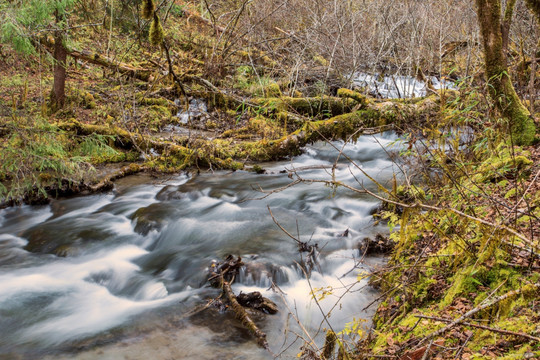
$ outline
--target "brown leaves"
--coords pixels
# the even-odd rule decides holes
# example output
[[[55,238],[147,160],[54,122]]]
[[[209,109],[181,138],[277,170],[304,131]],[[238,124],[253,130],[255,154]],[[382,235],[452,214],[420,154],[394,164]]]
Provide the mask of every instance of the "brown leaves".
[[[421,360],[424,356],[425,352],[427,352],[429,347],[429,353],[432,354],[438,351],[439,348],[444,345],[444,339],[438,339],[431,344],[431,346],[424,346],[418,349],[409,351],[399,358],[399,360]]]

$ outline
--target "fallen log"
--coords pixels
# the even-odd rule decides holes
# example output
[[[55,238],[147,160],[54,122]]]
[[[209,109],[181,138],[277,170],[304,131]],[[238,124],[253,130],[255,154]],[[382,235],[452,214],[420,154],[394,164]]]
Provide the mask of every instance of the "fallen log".
[[[121,178],[141,172],[147,168],[138,164],[132,163],[132,164],[125,166],[111,174],[101,179],[98,183],[88,186],[88,189],[92,192],[97,193],[95,192],[106,191],[112,189],[114,181]]]
[[[73,58],[78,59],[97,65],[104,67],[143,81],[147,81],[151,80],[151,75],[153,71],[149,69],[139,68],[134,67],[128,64],[112,60],[105,56],[99,54],[84,50],[72,49],[66,48],[67,54]],[[41,39],[41,44],[49,48],[54,48],[54,39]]]
[[[67,49],[68,55],[74,58],[83,60],[93,64],[101,66],[118,72],[143,81],[149,81],[151,78],[152,70],[141,68],[136,68],[124,63],[118,62],[103,56],[99,54],[90,52],[85,50],[79,51],[81,50]]]

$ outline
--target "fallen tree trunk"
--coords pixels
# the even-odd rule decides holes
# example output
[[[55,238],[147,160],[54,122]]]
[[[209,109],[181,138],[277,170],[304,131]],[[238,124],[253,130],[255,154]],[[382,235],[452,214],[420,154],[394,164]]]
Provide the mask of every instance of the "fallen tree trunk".
[[[73,58],[78,59],[97,65],[104,67],[143,81],[150,81],[153,70],[141,68],[137,68],[125,63],[115,61],[99,54],[84,50],[70,49],[66,47],[67,54]],[[51,39],[43,39],[41,43],[50,48],[54,48],[54,41]]]
[[[144,136],[140,134],[135,134],[116,126],[109,126],[85,124],[75,120],[63,122],[57,124],[60,129],[68,131],[72,131],[80,135],[85,135],[96,134],[114,136],[116,144],[123,147],[134,148],[146,153],[151,149],[162,153],[147,165],[148,168],[156,168],[161,171],[166,172],[182,170],[191,166],[214,167],[220,169],[232,169],[234,170],[243,168],[243,164],[234,161],[230,158],[221,158],[212,155],[208,147],[211,141],[200,141],[194,144],[193,148],[184,146],[168,141],[163,141],[157,140],[149,136]],[[159,160],[166,161],[171,159],[175,160],[170,169],[158,168],[158,164]]]
[[[114,181],[121,178],[138,173],[143,171],[147,168],[138,164],[132,163],[131,165],[125,166],[111,174],[101,179],[100,181],[93,185],[88,185],[88,189],[94,192],[106,191],[112,189]]]
[[[83,51],[68,49],[68,55],[74,58],[83,60],[93,64],[97,65],[117,71],[122,74],[130,76],[143,81],[149,81],[151,78],[152,70],[141,68],[136,68],[124,63],[114,61],[110,59],[99,54],[83,50]]]

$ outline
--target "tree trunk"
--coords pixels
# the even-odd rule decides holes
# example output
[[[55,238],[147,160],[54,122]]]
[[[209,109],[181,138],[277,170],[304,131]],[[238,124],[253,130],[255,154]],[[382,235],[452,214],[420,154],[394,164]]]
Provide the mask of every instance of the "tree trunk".
[[[540,0],[525,0],[526,3],[529,8],[533,14],[534,14],[539,25],[540,27]],[[540,51],[536,52],[536,57],[540,57]],[[538,48],[540,48],[540,39],[538,39]]]
[[[63,107],[65,103],[65,92],[66,70],[66,64],[67,52],[64,46],[63,39],[64,41],[62,30],[59,29],[55,31],[55,42],[53,55],[54,63],[54,77],[53,88],[51,94],[51,109],[55,111]],[[56,17],[57,23],[60,21],[58,13]]]
[[[505,52],[505,45],[507,45],[505,38],[507,30],[512,14],[512,9],[506,9],[504,19],[501,19],[501,0],[476,0],[478,19],[483,41],[486,75],[488,83],[488,90],[502,116],[508,120],[511,134],[514,143],[520,145],[530,145],[533,141],[535,137],[535,127],[534,122],[529,112],[521,102],[514,88],[508,71],[507,60]],[[515,3],[510,0],[510,4]]]

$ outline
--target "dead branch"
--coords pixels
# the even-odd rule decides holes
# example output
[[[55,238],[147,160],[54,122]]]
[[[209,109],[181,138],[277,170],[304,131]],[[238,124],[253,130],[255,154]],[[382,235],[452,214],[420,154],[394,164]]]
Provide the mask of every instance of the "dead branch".
[[[231,289],[231,284],[234,280],[240,269],[244,264],[239,256],[236,258],[231,255],[229,255],[222,264],[213,263],[209,271],[209,276],[208,280],[213,287],[221,288],[223,293],[228,301],[236,317],[249,331],[256,339],[257,344],[270,352],[268,343],[266,339],[266,334],[260,330],[251,318],[244,307],[241,303],[247,304],[247,306],[260,310],[267,313],[273,314],[277,312],[277,307],[275,303],[265,298],[259,293],[241,294],[237,297]]]
[[[524,338],[535,341],[540,342],[540,338],[524,333],[516,332],[497,328],[489,327],[484,325],[476,324],[468,322],[462,322],[458,325],[465,326],[469,326],[486,330],[498,333],[515,336]],[[442,322],[451,323],[454,321],[452,319],[448,319],[430,316],[420,315],[414,315],[418,318],[423,319],[428,319]]]
[[[427,340],[441,335],[457,325],[462,324],[465,319],[469,318],[480,311],[490,307],[506,299],[519,295],[525,291],[536,291],[540,286],[540,281],[539,283],[531,284],[524,287],[518,289],[510,291],[502,295],[497,297],[481,306],[478,306],[469,311],[446,326],[425,336],[420,342],[421,343]]]
[[[266,334],[260,330],[247,313],[245,309],[239,303],[230,286],[229,282],[224,280],[221,274],[222,289],[225,295],[229,301],[237,319],[244,325],[257,340],[257,344],[267,350],[269,350],[269,346],[266,338]]]

